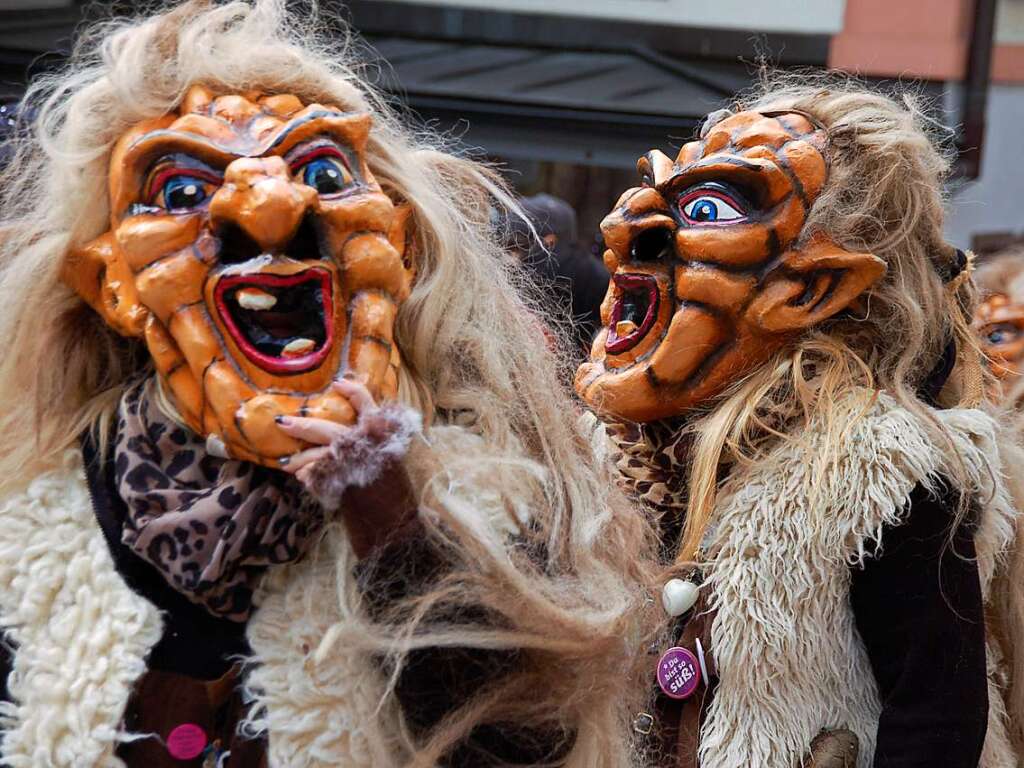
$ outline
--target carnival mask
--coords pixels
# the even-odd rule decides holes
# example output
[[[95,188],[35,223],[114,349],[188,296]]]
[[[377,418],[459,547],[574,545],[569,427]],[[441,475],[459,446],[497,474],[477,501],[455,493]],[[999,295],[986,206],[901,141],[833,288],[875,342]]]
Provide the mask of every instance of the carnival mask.
[[[119,139],[111,155],[109,186],[111,217],[109,231],[69,255],[63,277],[119,334],[143,339],[175,407],[191,429],[206,437],[212,451],[272,466],[305,446],[277,429],[275,416],[302,415],[351,423],[354,410],[330,384],[348,370],[363,375],[372,394],[379,398],[395,397],[400,357],[392,335],[397,308],[409,293],[414,270],[405,255],[407,208],[396,207],[371,176],[364,153],[371,117],[317,104],[305,104],[293,95],[233,94],[216,97],[198,85],[188,92],[177,113],[139,123]]]
[[[990,369],[1003,383],[1024,373],[1024,304],[1013,296],[1020,296],[1024,281],[1021,274],[1004,288],[1007,292],[990,293],[980,304],[975,312],[974,327],[979,335],[983,351],[988,359]]]
[[[576,389],[593,409],[615,417],[642,422],[675,416],[705,402],[760,365],[796,335],[843,310],[884,274],[886,264],[874,255],[847,251],[820,232],[803,232],[807,214],[825,184],[828,173],[825,134],[801,114],[742,112],[706,125],[700,140],[684,144],[675,161],[655,150],[638,161],[643,186],[626,191],[601,227],[607,246],[605,262],[613,276],[602,309],[603,328],[594,341],[590,359],[577,372]]]

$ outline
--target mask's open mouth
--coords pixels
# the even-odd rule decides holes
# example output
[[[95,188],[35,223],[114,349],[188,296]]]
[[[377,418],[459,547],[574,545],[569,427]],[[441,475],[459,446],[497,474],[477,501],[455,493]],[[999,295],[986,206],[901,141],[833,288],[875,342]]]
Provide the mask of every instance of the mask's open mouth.
[[[629,350],[641,341],[651,329],[657,315],[659,300],[658,284],[654,276],[637,274],[617,274],[612,277],[617,293],[609,322],[609,332],[606,342],[606,351],[610,354],[618,354]]]
[[[296,274],[286,276],[263,273],[224,276],[215,288],[215,300],[218,312],[229,334],[245,355],[260,368],[275,374],[300,373],[314,369],[322,363],[333,346],[333,293],[331,275],[327,270],[312,268]]]

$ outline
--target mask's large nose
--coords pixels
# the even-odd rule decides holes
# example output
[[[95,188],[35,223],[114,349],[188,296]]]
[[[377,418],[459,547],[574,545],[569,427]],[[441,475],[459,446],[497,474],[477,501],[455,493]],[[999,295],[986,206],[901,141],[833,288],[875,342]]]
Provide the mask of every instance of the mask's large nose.
[[[629,263],[665,263],[674,255],[673,240],[676,223],[665,200],[656,190],[649,188],[637,188],[627,192],[616,207],[601,223],[601,230],[606,244],[613,255],[611,264],[606,260],[606,265],[612,270],[619,265]]]
[[[233,225],[242,230],[263,252],[272,253],[282,250],[297,231],[306,213],[315,207],[318,199],[316,191],[310,187],[293,182],[287,165],[283,159],[277,156],[262,158],[241,158],[232,162],[226,169],[223,185],[210,202],[210,219],[215,230]]]

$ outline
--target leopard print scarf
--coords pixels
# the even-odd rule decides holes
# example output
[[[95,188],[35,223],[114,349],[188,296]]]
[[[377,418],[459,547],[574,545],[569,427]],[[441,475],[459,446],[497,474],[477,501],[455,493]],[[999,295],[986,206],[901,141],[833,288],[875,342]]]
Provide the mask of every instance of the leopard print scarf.
[[[155,377],[127,390],[120,403],[114,452],[116,485],[128,509],[121,540],[139,556],[157,568],[171,586],[214,615],[240,622],[246,621],[252,609],[252,594],[256,583],[268,565],[292,562],[300,559],[323,524],[322,510],[302,496],[299,485],[285,474],[244,462],[211,456],[199,436],[166,416],[157,406]]]
[[[603,424],[608,446],[608,458],[615,469],[615,482],[627,496],[637,502],[646,511],[659,533],[661,542],[661,556],[666,565],[676,560],[685,522],[689,499],[687,491],[689,464],[693,436],[679,422],[661,421],[642,424],[611,422]],[[702,543],[703,550],[713,537],[714,525],[710,525]],[[719,469],[724,472],[724,464]]]
[[[688,459],[689,437],[679,425],[661,421],[641,424],[609,422],[603,425],[610,444],[609,458],[616,469],[616,482],[629,497],[639,502],[658,520],[682,521],[687,504],[686,483],[686,463]]]

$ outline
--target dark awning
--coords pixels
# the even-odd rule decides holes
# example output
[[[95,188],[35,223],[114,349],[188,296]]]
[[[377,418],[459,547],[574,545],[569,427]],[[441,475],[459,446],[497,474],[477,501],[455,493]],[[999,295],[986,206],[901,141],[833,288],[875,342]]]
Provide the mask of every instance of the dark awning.
[[[65,8],[30,10],[0,10],[0,99],[18,95],[22,90],[27,69],[32,66],[34,70],[39,70],[63,58],[69,50],[74,29],[80,18],[81,10],[75,7]]]
[[[633,168],[641,148],[663,147],[690,137],[698,120],[751,81],[743,66],[718,63],[687,64],[650,51],[573,51],[501,45],[474,44],[393,37],[374,37],[367,39],[387,64],[382,66],[380,85],[401,97],[419,115],[461,135],[465,143],[508,158],[548,160]]]

